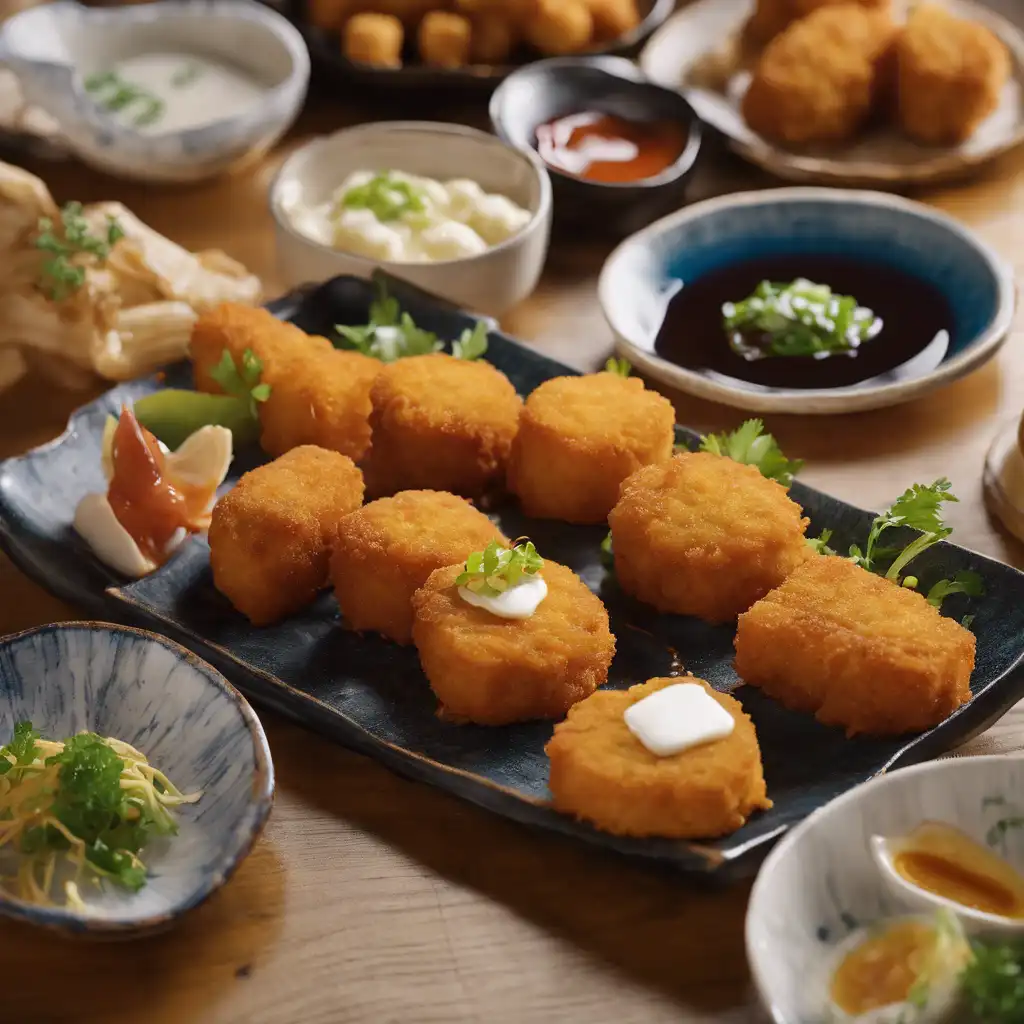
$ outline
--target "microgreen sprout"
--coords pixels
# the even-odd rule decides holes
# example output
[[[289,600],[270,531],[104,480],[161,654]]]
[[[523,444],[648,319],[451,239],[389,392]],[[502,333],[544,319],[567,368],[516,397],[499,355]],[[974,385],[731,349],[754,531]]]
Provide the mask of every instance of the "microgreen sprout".
[[[749,419],[733,432],[707,435],[701,441],[700,450],[729,458],[737,462],[755,466],[766,478],[773,479],[787,487],[791,485],[794,477],[803,468],[803,461],[786,458],[773,436],[764,432],[763,420]]]
[[[544,565],[532,542],[527,537],[514,541],[510,548],[505,548],[495,541],[491,542],[485,550],[471,553],[465,563],[463,572],[455,579],[456,586],[463,587],[483,597],[495,597],[520,583],[525,576],[536,575]]]
[[[604,368],[606,372],[625,378],[629,377],[632,371],[632,366],[630,362],[623,358],[610,357],[606,362]]]
[[[37,233],[33,246],[48,255],[43,263],[40,284],[41,289],[55,302],[64,301],[80,289],[85,282],[87,266],[91,263],[102,264],[109,256],[114,245],[124,237],[124,233],[116,219],[108,217],[105,234],[93,236],[84,217],[82,203],[69,201],[60,211],[60,228],[48,217],[40,217],[37,226]]]

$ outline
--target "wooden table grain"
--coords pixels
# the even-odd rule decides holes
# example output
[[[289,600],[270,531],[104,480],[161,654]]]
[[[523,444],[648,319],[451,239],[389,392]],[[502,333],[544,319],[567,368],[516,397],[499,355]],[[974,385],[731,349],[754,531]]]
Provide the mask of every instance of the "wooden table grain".
[[[231,884],[170,934],[124,945],[76,944],[7,924],[0,925],[4,962],[0,1001],[5,1018],[52,1024],[105,1024],[112,1019],[152,1024],[338,1024],[345,1022],[470,1024],[748,1022],[760,1019],[744,958],[743,919],[749,886],[700,888],[674,876],[503,821],[427,787],[400,780],[375,764],[264,712],[278,774],[278,801],[265,835]],[[998,358],[972,376],[925,398],[894,409],[828,418],[769,417],[769,425],[790,455],[806,458],[805,481],[863,506],[882,507],[911,482],[949,475],[961,500],[948,515],[959,542],[1024,568],[1024,548],[1002,535],[984,513],[980,484],[983,455],[998,426],[1024,409],[1024,333],[1019,325]],[[192,248],[221,247],[263,276],[273,293],[273,251],[265,191],[284,150],[306,136],[344,122],[324,110],[307,116],[287,146],[260,166],[236,177],[180,189],[116,183],[72,164],[36,165],[60,200],[119,198],[155,228]],[[599,241],[557,242],[538,293],[503,322],[507,329],[550,355],[582,368],[596,367],[611,350],[611,337],[596,305],[596,273],[611,246]],[[965,221],[1020,271],[1024,260],[1024,152],[1006,157],[971,183],[917,196]],[[64,392],[29,378],[0,395],[0,458],[20,452],[58,435],[70,411],[94,394]],[[77,616],[0,557],[0,634]],[[723,153],[708,153],[697,187],[699,195],[774,184]],[[680,422],[702,429],[734,426],[740,413],[674,394]],[[1024,746],[1024,720],[1020,707],[964,752],[1013,750]]]

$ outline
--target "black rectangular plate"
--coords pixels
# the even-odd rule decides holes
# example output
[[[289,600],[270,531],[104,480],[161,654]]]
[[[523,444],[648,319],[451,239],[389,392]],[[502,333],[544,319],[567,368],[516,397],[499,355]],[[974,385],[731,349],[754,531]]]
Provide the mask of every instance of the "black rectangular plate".
[[[168,564],[147,578],[126,585],[96,560],[70,528],[76,504],[86,492],[104,489],[98,453],[104,418],[122,404],[163,386],[154,378],[121,385],[75,413],[64,436],[49,445],[0,464],[0,544],[15,563],[45,588],[97,615],[147,625],[182,642],[223,670],[249,697],[380,761],[409,778],[428,782],[507,817],[632,855],[696,872],[746,872],[784,830],[837,795],[883,770],[932,757],[988,727],[1024,694],[1024,573],[951,544],[937,545],[914,565],[924,584],[962,569],[973,568],[985,579],[986,597],[969,602],[979,646],[970,703],[928,733],[898,738],[849,740],[805,715],[789,712],[757,691],[740,685],[732,666],[734,629],[656,613],[623,595],[600,561],[604,529],[526,520],[513,504],[493,511],[506,536],[530,535],[543,553],[572,567],[607,604],[618,646],[608,685],[619,688],[655,676],[691,671],[724,691],[734,691],[756,724],[772,808],[729,837],[705,843],[625,839],[606,835],[558,814],[548,806],[546,743],[553,728],[549,721],[496,729],[443,723],[413,649],[343,630],[333,598],[326,594],[304,613],[268,629],[254,629],[212,588],[206,543],[196,537]],[[365,323],[373,287],[355,278],[340,278],[274,303],[273,311],[314,333],[328,333],[334,323]],[[574,372],[493,329],[488,357],[525,395],[545,379]],[[811,534],[831,527],[840,546],[864,538],[873,515],[797,483],[791,492],[812,520]],[[451,339],[476,320],[405,286],[392,283],[392,290],[420,325]],[[264,457],[250,450],[238,453],[229,482]],[[188,367],[171,369],[166,383],[188,386]],[[948,614],[962,616],[969,603],[961,596],[948,600]],[[679,428],[679,441],[693,445],[697,435]]]

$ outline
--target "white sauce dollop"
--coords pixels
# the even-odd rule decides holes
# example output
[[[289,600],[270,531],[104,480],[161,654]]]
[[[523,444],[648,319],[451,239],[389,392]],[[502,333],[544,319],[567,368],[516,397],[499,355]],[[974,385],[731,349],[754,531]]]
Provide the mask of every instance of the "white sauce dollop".
[[[487,610],[496,616],[507,619],[522,620],[530,618],[547,595],[548,589],[545,581],[538,573],[523,577],[520,582],[496,596],[490,597],[478,594],[465,587],[458,587],[459,596],[470,605]]]
[[[701,686],[695,683],[681,683],[664,687],[628,707],[623,714],[624,721],[632,734],[652,753],[660,757],[669,757],[689,749],[724,738],[733,732],[735,725],[732,715]]]

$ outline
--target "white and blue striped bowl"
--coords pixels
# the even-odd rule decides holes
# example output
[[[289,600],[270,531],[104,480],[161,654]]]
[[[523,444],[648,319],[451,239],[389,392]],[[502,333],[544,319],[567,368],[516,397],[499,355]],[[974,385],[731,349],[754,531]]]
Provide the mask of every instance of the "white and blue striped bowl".
[[[179,835],[158,841],[143,857],[149,871],[148,883],[135,895],[108,884],[101,890],[82,890],[89,913],[27,904],[0,890],[0,915],[70,934],[112,938],[162,930],[204,901],[225,883],[249,852],[264,827],[273,803],[274,777],[270,751],[259,720],[244,698],[211,666],[165,637],[123,626],[85,622],[47,625],[0,640],[0,742],[8,742],[16,722],[29,719],[45,738],[61,740],[84,729],[131,743],[185,792],[203,791],[202,800],[179,809]]]
[[[599,299],[621,354],[654,378],[696,396],[751,411],[820,414],[860,411],[902,403],[964,376],[992,358],[1007,337],[1015,312],[1016,292],[1012,268],[962,224],[939,211],[916,202],[883,193],[822,188],[781,188],[730,195],[701,202],[663,218],[624,241],[607,259],[599,279]],[[654,343],[669,301],[684,283],[719,268],[747,260],[800,253],[829,254],[869,260],[907,272],[935,286],[950,302],[954,319],[950,348],[940,365],[919,377],[829,389],[770,389],[680,367],[655,353]]]

